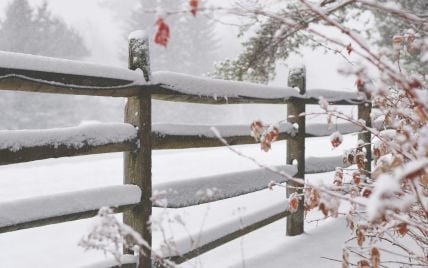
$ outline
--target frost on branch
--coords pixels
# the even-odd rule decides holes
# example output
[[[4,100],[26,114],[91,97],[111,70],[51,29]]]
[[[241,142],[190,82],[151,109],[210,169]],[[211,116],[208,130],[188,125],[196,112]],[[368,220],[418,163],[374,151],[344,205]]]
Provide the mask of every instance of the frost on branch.
[[[323,97],[319,97],[319,104],[321,108],[322,109],[326,111],[328,111],[329,105],[328,101]]]
[[[252,122],[250,126],[251,131],[250,135],[257,141],[259,141],[263,130],[263,123],[259,120],[255,120],[257,121]]]
[[[92,249],[104,251],[104,253],[113,255],[117,262],[120,263],[122,252],[122,246],[129,248],[135,247],[138,248],[143,247],[150,248],[148,244],[144,240],[139,233],[135,232],[132,228],[127,225],[122,223],[115,217],[111,208],[104,207],[100,209],[96,218],[96,222],[93,226],[89,234],[82,238],[78,245],[82,247],[86,250]]]
[[[266,128],[260,120],[255,120],[250,126],[251,131],[251,135],[256,141],[260,141],[261,145],[261,149],[266,152],[268,152],[271,148],[271,143],[277,140],[279,136],[279,130],[278,126],[272,125]]]
[[[323,213],[325,217],[331,216],[332,217],[337,217],[338,215],[338,213],[340,202],[336,197],[330,196],[326,194],[322,194],[319,203],[319,210]]]
[[[393,177],[388,175],[382,174],[377,180],[374,186],[374,190],[370,196],[367,211],[368,218],[371,222],[378,219],[384,217],[385,210],[390,203],[392,203],[387,201],[393,201],[395,196],[400,190],[400,186],[399,182]]]
[[[304,209],[306,213],[319,205],[320,197],[319,192],[314,188],[306,188],[304,194],[304,199],[305,203],[304,204]]]
[[[371,267],[388,267],[388,263],[382,264],[382,248],[374,243],[393,245],[399,249],[401,245],[397,238],[397,234],[413,241],[418,251],[405,252],[406,261],[427,267],[426,253],[428,232],[428,163],[424,163],[428,155],[428,90],[426,66],[428,59],[428,21],[419,12],[425,1],[411,1],[400,0],[401,8],[390,4],[394,1],[361,0],[351,8],[360,12],[370,12],[377,17],[377,12],[382,13],[382,18],[388,18],[386,22],[378,21],[384,28],[393,27],[393,31],[378,32],[387,39],[388,44],[377,48],[375,40],[365,40],[347,24],[347,18],[331,15],[308,0],[300,0],[298,5],[276,10],[259,8],[254,17],[258,20],[264,17],[265,21],[256,32],[256,38],[252,38],[246,43],[244,52],[235,61],[227,61],[220,70],[224,78],[230,79],[268,82],[275,69],[269,67],[275,65],[277,59],[289,55],[280,48],[290,48],[291,35],[280,42],[276,42],[278,38],[282,38],[293,29],[314,36],[324,48],[335,45],[345,49],[340,55],[348,60],[348,56],[359,57],[358,61],[348,61],[350,67],[341,72],[354,78],[357,90],[363,92],[367,99],[373,105],[373,119],[383,120],[382,129],[371,127],[369,121],[358,120],[352,115],[347,115],[329,107],[329,103],[321,97],[319,104],[328,121],[330,127],[332,117],[347,121],[366,131],[357,145],[346,153],[343,159],[347,167],[337,169],[332,184],[319,186],[307,182],[303,189],[305,197],[305,211],[309,210],[317,206],[325,216],[337,216],[340,202],[349,202],[351,208],[347,214],[348,224],[357,231],[353,241],[359,246],[343,253],[343,262],[345,266]],[[274,128],[268,129],[256,121],[251,125],[252,136],[261,142],[262,150],[268,151],[277,134]],[[305,14],[333,27],[347,38],[340,38],[328,32],[312,27],[306,28]],[[329,139],[334,149],[343,143],[343,137],[336,131]],[[356,1],[322,1],[322,6],[330,7]],[[291,196],[290,201],[290,211],[297,202],[297,196]],[[296,12],[301,15],[299,24],[293,16]],[[371,146],[373,146],[374,166],[371,162]],[[417,2],[420,8],[408,9]],[[357,255],[357,260],[349,256],[350,252]],[[391,18],[396,24],[386,25]],[[298,85],[296,81],[291,81],[290,86]],[[291,75],[298,78],[298,72]]]
[[[330,141],[333,147],[334,148],[338,147],[343,141],[343,137],[340,133],[340,132],[337,131],[333,133],[330,136]]]
[[[333,184],[337,186],[342,186],[343,184],[343,176],[344,178],[343,168],[339,167],[337,167],[335,173]]]
[[[379,159],[382,156],[388,153],[388,148],[386,142],[376,141],[373,146],[373,155],[375,162],[376,163]]]
[[[359,171],[354,171],[352,174],[352,180],[355,185],[359,185],[361,182],[361,172]]]
[[[263,134],[260,140],[261,142],[261,149],[266,152],[270,150],[271,148],[271,143],[277,140],[279,136],[279,131],[278,127],[274,126],[270,126]]]

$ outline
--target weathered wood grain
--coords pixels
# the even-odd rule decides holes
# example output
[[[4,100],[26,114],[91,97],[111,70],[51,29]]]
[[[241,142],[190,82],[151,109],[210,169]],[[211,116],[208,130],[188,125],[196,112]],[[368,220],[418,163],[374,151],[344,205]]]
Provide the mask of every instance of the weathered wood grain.
[[[295,177],[303,179],[305,178],[305,135],[306,123],[305,116],[300,116],[300,114],[305,113],[305,103],[299,102],[289,102],[287,105],[287,122],[298,125],[298,134],[292,139],[287,139],[287,145],[286,164],[293,164],[293,162],[297,161],[297,173]],[[287,218],[286,233],[289,236],[300,235],[304,230],[304,223],[303,198],[299,202],[298,210]],[[288,87],[298,87],[300,90],[300,94],[305,94],[306,90],[306,72],[304,67],[290,70],[288,81]],[[302,185],[291,181],[287,183],[287,197],[296,192],[300,194],[302,191],[295,188],[296,187],[302,187]]]
[[[15,231],[31,228],[39,227],[52,224],[56,224],[66,222],[84,219],[93,217],[97,215],[99,209],[87,211],[69,214],[58,216],[52,217],[16,224],[9,226],[4,226],[0,227],[0,233],[3,233]],[[127,205],[113,208],[114,213],[120,213],[131,209],[135,207],[135,205]]]
[[[152,160],[151,109],[151,94],[141,94],[135,97],[129,97],[125,109],[125,122],[134,125],[138,130],[138,149],[124,154],[124,183],[138,185],[142,191],[142,197],[140,203],[131,210],[124,213],[124,223],[132,227],[136,232],[140,233],[142,237],[151,248],[152,243],[152,239],[150,218],[152,214]],[[133,39],[129,40],[129,69],[134,70],[138,68],[142,70],[147,82],[150,78],[149,41],[147,37],[143,39]],[[143,253],[139,255],[139,268],[147,268],[151,267],[151,250],[146,248],[142,248]],[[128,249],[128,254],[133,252]]]
[[[370,177],[371,169],[372,156],[371,143],[371,133],[367,131],[365,131],[358,134],[358,139],[363,141],[365,144],[366,157],[367,161],[365,164],[365,175],[369,177]],[[370,103],[364,103],[366,104],[362,104],[358,105],[358,118],[364,120],[366,124],[367,127],[372,127],[371,116],[370,116],[372,108],[372,104]]]
[[[49,145],[28,147],[24,147],[17,151],[13,151],[8,149],[0,149],[0,165],[5,165],[53,158],[77,156],[95,154],[109,153],[116,152],[131,151],[136,148],[136,141],[129,141],[127,142],[115,143],[111,143],[102,145],[92,146],[89,145],[78,148],[70,147],[66,145],[57,145],[59,146]]]
[[[219,97],[215,98],[211,96],[201,96],[197,95],[185,94],[175,90],[169,88],[161,84],[156,85],[152,85],[152,89],[149,89],[154,99],[177,102],[197,103],[204,104],[274,104],[283,104],[301,102],[308,104],[319,105],[319,98],[299,98],[295,97],[285,98],[254,98],[243,96],[223,98],[225,97]],[[349,100],[337,100],[329,101],[330,104],[341,105],[356,105],[365,101],[353,99]]]
[[[36,92],[62,94],[84,95],[93,96],[103,96],[122,97],[135,96],[139,94],[143,91],[151,91],[157,86],[151,85],[146,85],[142,86],[137,84],[132,81],[98,77],[57,73],[23,70],[0,68],[0,90],[9,90],[31,92]]]

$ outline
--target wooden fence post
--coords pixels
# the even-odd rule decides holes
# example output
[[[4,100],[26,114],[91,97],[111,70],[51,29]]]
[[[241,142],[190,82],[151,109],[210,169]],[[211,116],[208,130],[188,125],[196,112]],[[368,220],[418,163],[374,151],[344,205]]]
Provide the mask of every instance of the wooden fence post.
[[[358,139],[363,141],[365,145],[367,162],[365,164],[365,171],[366,169],[365,175],[370,178],[371,170],[372,155],[371,146],[371,133],[367,131],[362,132],[358,134]],[[372,108],[372,104],[370,103],[363,103],[358,105],[358,119],[362,119],[366,122],[366,126],[368,127],[372,127],[371,116],[370,116]]]
[[[304,179],[305,175],[305,116],[299,116],[300,114],[305,112],[305,102],[301,101],[298,99],[294,99],[287,103],[287,114],[288,122],[298,124],[298,131],[297,135],[290,139],[287,139],[287,159],[286,157],[287,164],[293,164],[294,161],[297,161],[297,169],[298,171],[295,177]],[[294,213],[287,217],[287,228],[286,233],[288,236],[292,236],[300,234],[304,232],[304,211],[303,209],[304,201],[300,199],[298,210]],[[305,67],[290,69],[288,80],[288,87],[298,87],[301,95],[306,93],[306,72]],[[293,182],[287,182],[287,198],[294,192],[302,193],[301,189],[298,191],[295,187],[300,187],[304,185]]]
[[[134,125],[138,130],[138,150],[124,153],[124,183],[138,185],[141,189],[142,195],[140,204],[130,211],[124,213],[124,223],[129,225],[136,231],[141,234],[143,239],[151,246],[152,242],[151,226],[149,221],[152,213],[152,204],[151,200],[152,192],[152,183],[151,172],[152,164],[151,151],[152,147],[151,134],[151,95],[143,92],[142,91],[141,95],[128,98],[125,110],[125,122]],[[149,42],[143,31],[139,31],[130,35],[129,42],[129,69],[134,70],[138,68],[142,70],[147,82],[150,78]],[[139,255],[139,268],[147,268],[151,267],[151,250],[144,248],[143,253]],[[128,254],[133,252],[128,250]]]

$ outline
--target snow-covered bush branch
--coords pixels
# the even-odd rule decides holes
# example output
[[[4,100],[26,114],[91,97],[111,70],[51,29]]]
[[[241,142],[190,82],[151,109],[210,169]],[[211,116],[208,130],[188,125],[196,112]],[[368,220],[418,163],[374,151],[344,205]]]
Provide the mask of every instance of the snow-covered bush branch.
[[[328,117],[328,123],[331,124],[331,118],[339,118],[354,123],[372,135],[373,149],[375,160],[373,173],[364,170],[366,159],[363,143],[359,142],[353,150],[347,152],[343,160],[351,164],[356,164],[356,171],[348,173],[342,168],[337,168],[332,185],[313,185],[308,182],[305,186],[305,209],[309,210],[317,207],[327,216],[337,216],[340,203],[344,201],[352,203],[347,216],[348,225],[356,234],[357,246],[349,245],[355,240],[350,240],[344,248],[343,261],[344,268],[354,264],[360,267],[380,267],[393,263],[413,266],[427,265],[428,205],[428,90],[425,75],[419,75],[422,70],[404,71],[400,65],[401,54],[410,53],[419,64],[426,64],[428,52],[428,41],[427,37],[428,23],[425,19],[391,4],[377,1],[353,1],[362,11],[374,8],[378,11],[393,15],[414,25],[419,31],[412,29],[402,29],[389,39],[392,45],[391,49],[373,46],[339,20],[331,16],[312,2],[305,0],[300,0],[301,7],[329,27],[335,28],[341,32],[340,38],[310,24],[303,28],[298,22],[294,23],[285,15],[268,9],[257,10],[255,13],[282,25],[282,32],[289,32],[296,28],[323,41],[326,46],[339,46],[361,59],[360,63],[351,65],[341,70],[342,74],[355,76],[357,89],[365,93],[384,120],[384,130],[378,130],[368,126],[362,121],[340,112],[333,108],[324,100],[320,100],[320,106]],[[333,133],[331,137],[332,147],[338,147],[342,141],[341,133]],[[262,122],[254,122],[251,127],[253,136]],[[267,148],[262,134],[259,138],[262,150]],[[391,252],[385,244],[392,245],[400,250]],[[350,262],[350,252],[356,257],[356,262]],[[394,256],[388,261],[388,254]],[[373,66],[378,72],[372,72]],[[345,3],[345,1],[329,1]],[[409,250],[408,243],[412,244]]]

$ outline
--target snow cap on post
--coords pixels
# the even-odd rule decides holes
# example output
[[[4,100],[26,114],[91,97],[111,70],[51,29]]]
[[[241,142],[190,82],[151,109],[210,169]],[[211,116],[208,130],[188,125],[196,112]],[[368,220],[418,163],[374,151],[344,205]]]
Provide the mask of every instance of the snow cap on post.
[[[302,95],[306,93],[306,69],[304,65],[303,64],[301,65],[297,65],[290,68],[288,79],[288,86],[291,87],[298,87],[299,89],[300,94],[302,94]]]
[[[144,77],[147,82],[151,79],[150,60],[149,47],[149,41],[147,33],[143,30],[138,30],[133,32],[128,36],[129,48],[129,69],[133,70],[140,69],[143,71]]]
[[[137,30],[132,32],[131,32],[128,37],[128,41],[130,41],[132,39],[140,40],[144,39],[148,37],[146,31],[142,30]]]

